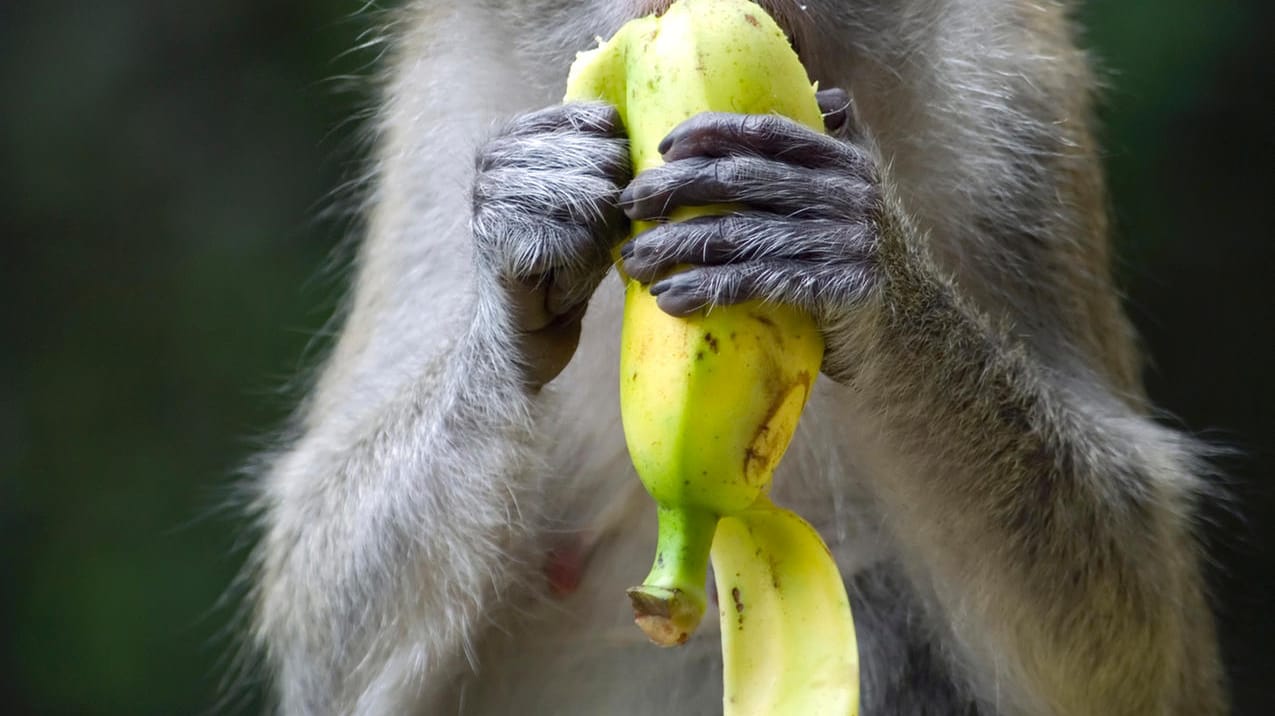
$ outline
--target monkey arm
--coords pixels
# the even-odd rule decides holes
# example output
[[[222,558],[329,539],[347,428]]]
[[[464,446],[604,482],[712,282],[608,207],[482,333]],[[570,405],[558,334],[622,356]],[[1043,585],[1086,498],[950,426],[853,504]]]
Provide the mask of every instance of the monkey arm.
[[[495,621],[496,596],[510,593],[535,560],[544,496],[539,480],[549,447],[539,387],[561,370],[574,351],[588,297],[609,267],[608,244],[623,232],[617,213],[582,207],[579,221],[555,212],[558,199],[618,194],[616,174],[627,177],[627,146],[603,105],[571,105],[523,115],[479,150],[469,233],[444,209],[448,184],[431,188],[440,208],[403,212],[414,201],[393,196],[400,184],[389,180],[363,252],[350,318],[302,421],[303,434],[264,480],[259,506],[266,530],[259,554],[257,636],[277,668],[286,712],[402,712],[409,707],[392,699],[421,697],[415,683],[445,684],[485,621]],[[450,244],[472,232],[472,260],[458,259]],[[403,170],[402,163],[388,162],[387,172]],[[473,292],[460,290],[467,278]]]
[[[1122,356],[1119,314],[1104,268],[1081,263],[1106,256],[1099,222],[1080,240],[1061,239],[1069,225],[1066,210],[1041,211],[1027,223],[999,220],[941,225],[939,230],[964,234],[930,237],[919,230],[864,146],[833,140],[779,118],[702,114],[670,133],[665,165],[641,173],[620,196],[632,219],[662,219],[683,204],[744,203],[730,214],[661,225],[636,237],[623,253],[628,274],[651,283],[662,309],[679,316],[711,305],[761,299],[802,306],[818,319],[828,342],[823,371],[852,388],[846,423],[871,445],[861,475],[879,495],[887,526],[896,533],[919,593],[928,595],[938,624],[947,624],[982,698],[997,712],[1143,714],[1196,703],[1204,714],[1221,710],[1214,644],[1189,521],[1203,486],[1191,443],[1150,420],[1141,410],[1135,375]],[[952,242],[977,248],[1001,264],[965,271],[958,286],[933,261],[929,251]],[[1023,206],[1070,207],[1080,203],[1025,195]],[[1068,182],[1036,180],[1030,187],[1067,190]],[[975,304],[970,285],[980,281],[985,304]],[[969,250],[962,258],[977,265],[980,254]],[[988,305],[1000,310],[998,324],[989,318]]]
[[[520,382],[508,347],[501,345],[500,315],[480,310],[469,331],[421,370],[420,377],[400,396],[363,424],[345,425],[333,419],[308,431],[278,462],[263,485],[260,498],[266,529],[260,554],[256,636],[277,667],[285,713],[405,712],[409,706],[388,700],[394,695],[418,695],[403,682],[427,674],[443,677],[471,647],[476,628],[489,613],[496,593],[518,580],[517,565],[534,522],[537,401]]]
[[[1016,342],[1011,326],[995,326],[967,302],[933,265],[913,233],[902,221],[884,224],[879,259],[882,270],[879,302],[865,313],[851,337],[857,368],[849,381],[862,401],[854,416],[881,438],[868,471],[919,590],[940,613],[958,653],[977,664],[975,689],[1001,712],[1080,714],[1224,713],[1215,645],[1189,518],[1203,489],[1199,463],[1187,439],[1161,427],[1106,389],[1096,376],[1056,368]]]
[[[295,443],[275,458],[256,489],[263,536],[256,557],[255,639],[273,668],[284,713],[411,713],[472,659],[479,630],[494,622],[524,579],[541,579],[543,505],[558,498],[543,469],[552,446],[549,399],[536,389],[559,372],[575,350],[585,302],[610,266],[609,247],[625,230],[611,203],[629,174],[627,144],[613,109],[599,105],[553,107],[516,118],[491,136],[490,127],[537,94],[508,80],[507,39],[462,5],[419,9],[421,24],[403,38],[380,123],[374,198],[349,310],[338,341],[301,416]]]

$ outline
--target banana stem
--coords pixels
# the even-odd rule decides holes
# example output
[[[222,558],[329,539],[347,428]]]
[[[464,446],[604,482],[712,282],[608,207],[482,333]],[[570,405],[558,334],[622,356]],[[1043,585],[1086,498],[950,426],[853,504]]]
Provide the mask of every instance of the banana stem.
[[[705,589],[708,561],[718,516],[709,511],[681,506],[671,507],[660,505],[657,510],[658,524],[658,540],[655,562],[643,585],[627,590],[635,613],[635,621],[651,640],[661,646],[674,646],[684,643],[700,622],[706,607],[707,598]]]

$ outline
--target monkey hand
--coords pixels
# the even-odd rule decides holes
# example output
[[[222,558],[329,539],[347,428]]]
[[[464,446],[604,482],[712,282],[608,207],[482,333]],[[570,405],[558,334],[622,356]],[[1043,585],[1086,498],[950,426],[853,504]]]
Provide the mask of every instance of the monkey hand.
[[[478,151],[472,198],[472,231],[475,243],[476,266],[484,293],[495,293],[508,318],[529,387],[538,388],[557,376],[574,355],[589,298],[612,264],[611,248],[627,234],[628,222],[617,206],[619,190],[631,177],[628,142],[616,109],[598,102],[556,106],[520,116]]]
[[[857,309],[878,293],[883,201],[877,164],[858,135],[844,91],[821,91],[819,99],[830,129],[842,125],[841,138],[825,135],[780,116],[702,113],[673,129],[660,146],[666,164],[642,173],[620,194],[621,206],[631,220],[665,220],[677,207],[728,204],[734,209],[726,213],[659,225],[639,235],[621,250],[627,274],[650,284],[659,306],[671,315],[687,315],[704,308],[756,299],[798,306],[810,312],[823,330],[827,344],[823,370],[836,380],[847,380],[851,367],[849,328]],[[840,117],[833,105],[841,97]]]

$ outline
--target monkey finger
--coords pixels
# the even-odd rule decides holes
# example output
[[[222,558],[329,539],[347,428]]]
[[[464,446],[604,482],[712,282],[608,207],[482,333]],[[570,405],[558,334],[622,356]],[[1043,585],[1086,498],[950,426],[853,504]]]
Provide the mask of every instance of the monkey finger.
[[[657,303],[662,310],[671,315],[681,317],[716,306],[732,305],[755,298],[765,298],[762,278],[768,271],[777,276],[794,270],[789,262],[772,261],[733,265],[697,267],[676,273],[653,284],[649,292],[657,298]],[[770,282],[775,280],[773,275]]]
[[[851,109],[851,101],[848,92],[840,88],[831,88],[817,91],[816,99],[824,121],[825,130],[829,133],[834,133],[844,125],[849,116]]]
[[[685,316],[713,306],[731,305],[750,300],[758,299],[771,303],[797,306],[818,317],[843,310],[866,297],[875,283],[871,261],[862,261],[833,265],[783,259],[773,259],[746,263],[699,267],[676,273],[653,284],[650,289],[661,309],[673,316]]]
[[[733,217],[701,217],[681,222],[657,226],[639,235],[621,247],[620,253],[625,273],[643,283],[651,282],[678,264],[711,265],[728,262],[740,254],[734,233],[726,221]]]
[[[528,184],[536,178],[543,182],[548,177],[565,172],[574,172],[580,175],[607,179],[620,185],[632,177],[628,141],[580,135],[535,134],[527,136],[499,136],[486,143],[477,153],[475,165],[478,173],[519,170],[527,174]]]
[[[619,112],[614,106],[603,102],[575,102],[551,106],[515,117],[505,128],[504,135],[521,137],[570,131],[586,132],[609,137],[622,137],[626,135]]]
[[[630,219],[652,220],[666,218],[678,207],[736,203],[779,213],[801,213],[805,216],[832,215],[850,210],[862,203],[858,195],[866,191],[854,178],[843,174],[794,166],[753,156],[731,156],[713,159],[698,157],[672,162],[639,174],[619,195],[620,206]]]
[[[518,338],[525,380],[530,387],[538,389],[558,375],[575,353],[582,327],[582,320],[587,304],[581,304],[571,314],[560,316],[538,331],[522,333]]]
[[[565,284],[556,279],[550,283],[546,292],[544,304],[546,312],[555,317],[563,315],[579,302],[575,297],[571,286]]]
[[[513,325],[516,331],[532,333],[541,331],[555,320],[556,316],[548,307],[547,298],[548,289],[551,284],[550,278],[546,273],[523,278],[501,277],[500,284],[506,295]]]
[[[698,156],[717,157],[748,155],[766,157],[794,165],[814,168],[856,166],[862,162],[857,151],[840,141],[779,115],[753,115],[707,112],[694,116],[675,127],[662,141],[658,148],[667,162]]]
[[[825,99],[823,90],[816,95],[820,103],[820,108],[824,115],[826,131],[832,136],[856,148],[863,144],[866,136],[853,99],[850,95],[841,90],[834,88],[825,91],[830,93]],[[861,151],[853,153],[860,157],[865,156]]]
[[[518,167],[503,167],[481,173],[475,178],[471,193],[475,213],[523,214],[529,217],[547,217],[570,222],[585,223],[601,223],[611,219],[618,219],[616,208],[618,186],[607,178],[585,174],[576,174],[569,177],[569,181],[560,180],[540,172],[530,172]]]
[[[587,263],[597,260],[599,240],[593,227],[559,219],[528,213],[484,209],[475,211],[471,221],[477,255],[484,264],[488,265],[507,282],[530,285],[544,281],[546,275],[557,268],[565,266],[583,268]]]
[[[758,212],[740,212],[731,215],[707,216],[658,226],[638,236],[620,249],[626,273],[643,283],[653,281],[677,265],[715,265],[764,259],[783,258],[825,263],[860,260],[866,257],[870,247],[856,238],[862,234],[858,227],[835,220],[783,216]]]
[[[565,316],[585,305],[605,274],[606,269],[595,271],[571,271],[565,269],[555,271],[547,287],[544,302],[546,311],[553,316],[558,317]]]

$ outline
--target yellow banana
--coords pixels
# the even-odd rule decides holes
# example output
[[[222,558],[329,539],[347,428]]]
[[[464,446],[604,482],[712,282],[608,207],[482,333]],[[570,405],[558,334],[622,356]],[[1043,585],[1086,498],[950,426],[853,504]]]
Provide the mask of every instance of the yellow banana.
[[[733,714],[853,713],[857,696],[857,665],[849,606],[836,568],[818,535],[795,515],[771,506],[766,496],[774,469],[789,443],[822,362],[823,340],[811,318],[795,308],[750,302],[677,318],[664,314],[645,286],[628,278],[621,352],[621,409],[627,445],[636,470],[658,506],[659,529],[656,562],[642,585],[629,590],[638,624],[654,642],[667,646],[683,643],[701,620],[707,602],[704,587],[710,548],[718,571],[728,691],[726,711]],[[566,101],[603,99],[618,107],[630,140],[634,168],[637,173],[663,164],[657,145],[680,122],[705,111],[784,115],[822,132],[823,124],[812,84],[782,31],[762,9],[748,0],[679,0],[661,15],[632,20],[596,50],[580,53],[569,74]],[[748,619],[727,621],[733,590],[749,594]],[[679,210],[673,221],[703,214],[706,210]],[[650,227],[637,221],[634,234]],[[765,679],[752,665],[766,666]],[[753,682],[766,691],[749,692]]]
[[[724,707],[726,716],[842,716],[858,714],[858,661],[856,639],[847,596],[833,558],[815,530],[793,512],[776,507],[763,498],[753,509],[720,519],[711,549],[719,604],[724,662]]]
[[[789,443],[822,360],[823,341],[811,319],[797,309],[753,303],[719,308],[684,319],[665,315],[644,286],[628,280],[621,355],[621,407],[626,440],[637,472],[659,506],[659,544],[654,567],[643,585],[630,591],[640,625],[655,642],[668,645],[685,641],[705,609],[704,574],[717,517],[747,509],[767,489],[774,468]],[[635,172],[661,165],[658,142],[681,121],[705,111],[784,114],[822,131],[822,120],[811,83],[779,27],[759,6],[745,0],[682,0],[662,14],[631,21],[598,49],[580,54],[568,78],[567,100],[604,99],[618,107],[629,136]]]

